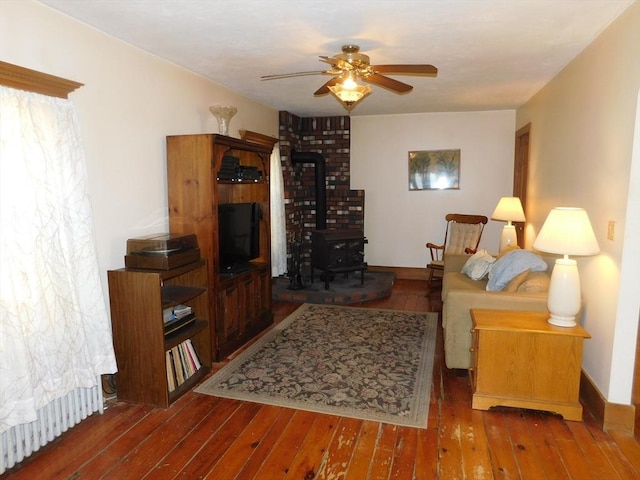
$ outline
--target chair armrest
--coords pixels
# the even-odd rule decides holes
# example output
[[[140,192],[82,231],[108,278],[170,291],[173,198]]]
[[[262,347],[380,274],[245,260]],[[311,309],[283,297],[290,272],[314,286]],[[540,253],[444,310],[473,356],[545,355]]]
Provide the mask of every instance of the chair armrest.
[[[443,255],[438,255],[437,251],[441,251],[444,252],[445,246],[443,245],[439,245],[429,242],[425,244],[428,249],[429,249],[432,261],[436,261],[441,259]]]

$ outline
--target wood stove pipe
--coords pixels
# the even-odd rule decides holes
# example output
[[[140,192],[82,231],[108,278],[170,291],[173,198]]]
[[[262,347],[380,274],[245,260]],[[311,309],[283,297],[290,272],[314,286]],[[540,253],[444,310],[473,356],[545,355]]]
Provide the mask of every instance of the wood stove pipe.
[[[320,154],[315,152],[300,152],[293,150],[291,152],[291,161],[293,165],[304,163],[313,163],[315,166],[315,177],[316,229],[323,230],[327,228],[327,211],[326,188],[326,166],[324,157]]]

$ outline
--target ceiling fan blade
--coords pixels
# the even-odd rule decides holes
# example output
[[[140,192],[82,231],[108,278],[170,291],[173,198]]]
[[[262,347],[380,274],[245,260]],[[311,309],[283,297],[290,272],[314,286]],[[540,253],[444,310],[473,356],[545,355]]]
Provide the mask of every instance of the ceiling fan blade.
[[[399,65],[377,65],[370,67],[377,73],[415,75],[437,76],[438,69],[432,65],[410,64],[403,65],[397,64]]]
[[[340,77],[334,77],[328,81],[314,93],[314,96],[319,96],[324,95],[330,92],[329,87],[334,85],[338,83],[340,81]]]
[[[382,75],[375,73],[362,78],[364,81],[375,84],[380,86],[394,91],[397,93],[406,93],[412,90],[414,88],[412,86],[407,84]]]
[[[284,78],[313,75],[328,74],[332,72],[326,71],[305,71],[303,72],[298,72],[283,74],[260,76],[261,80],[270,80]]]

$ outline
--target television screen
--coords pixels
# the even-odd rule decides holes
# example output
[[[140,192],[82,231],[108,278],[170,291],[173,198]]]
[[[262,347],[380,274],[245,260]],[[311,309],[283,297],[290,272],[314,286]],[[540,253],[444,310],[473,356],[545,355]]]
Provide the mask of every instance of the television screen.
[[[259,205],[255,203],[238,203],[234,204],[220,204],[218,209],[219,245],[220,273],[233,273],[236,271],[246,269],[249,261],[260,256],[259,245]]]

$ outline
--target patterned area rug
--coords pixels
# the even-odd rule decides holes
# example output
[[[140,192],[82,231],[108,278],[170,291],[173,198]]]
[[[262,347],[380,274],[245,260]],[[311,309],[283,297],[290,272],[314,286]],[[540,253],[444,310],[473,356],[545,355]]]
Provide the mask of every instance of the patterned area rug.
[[[235,358],[196,389],[198,393],[381,422],[422,428],[426,428],[429,407],[436,336],[437,314],[326,305],[304,304],[254,344]]]

